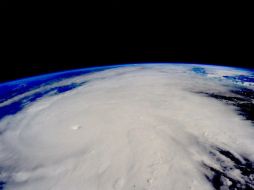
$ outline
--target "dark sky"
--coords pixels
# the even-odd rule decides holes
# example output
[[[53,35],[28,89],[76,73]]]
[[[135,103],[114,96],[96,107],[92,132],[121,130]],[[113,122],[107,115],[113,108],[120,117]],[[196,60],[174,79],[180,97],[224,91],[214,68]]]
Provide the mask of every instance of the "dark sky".
[[[150,5],[147,9],[142,5],[111,4],[90,6],[82,4],[56,4],[42,3],[24,3],[9,5],[11,13],[8,30],[8,41],[6,48],[8,57],[6,62],[2,64],[0,81],[4,81],[51,72],[84,67],[126,63],[165,62],[176,62],[199,63],[235,66],[253,68],[253,53],[252,34],[248,11],[242,10],[244,14],[239,14],[239,6],[226,13],[225,7],[214,10],[211,5],[205,6],[211,9],[189,9],[187,4],[184,9],[180,6],[179,12],[169,5]]]

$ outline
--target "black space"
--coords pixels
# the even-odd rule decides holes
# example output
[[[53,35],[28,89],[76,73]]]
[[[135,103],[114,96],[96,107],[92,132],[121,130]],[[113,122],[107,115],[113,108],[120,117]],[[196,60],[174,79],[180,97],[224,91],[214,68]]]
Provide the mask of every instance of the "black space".
[[[3,52],[7,59],[1,63],[0,82],[46,73],[64,70],[94,66],[128,63],[161,62],[178,62],[211,64],[235,66],[253,68],[253,41],[251,26],[251,13],[248,5],[243,6],[227,4],[205,4],[195,3],[155,4],[145,2],[139,3],[121,3],[109,2],[102,4],[98,2],[91,4],[68,2],[31,2],[23,1],[16,4],[11,2],[8,6],[9,12],[7,22],[7,32],[6,36],[7,42]]]

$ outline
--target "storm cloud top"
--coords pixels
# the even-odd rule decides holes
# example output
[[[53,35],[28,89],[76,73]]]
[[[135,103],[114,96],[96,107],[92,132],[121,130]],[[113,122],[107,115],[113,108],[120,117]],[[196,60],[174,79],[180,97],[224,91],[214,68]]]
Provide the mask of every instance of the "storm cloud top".
[[[234,104],[212,98],[211,94],[226,97],[243,98],[242,94],[235,94],[234,90],[242,88],[253,90],[253,85],[251,81],[240,82],[236,80],[232,80],[232,76],[254,76],[250,71],[224,67],[192,65],[180,65],[151,64],[147,65],[133,65],[110,68],[104,70],[71,77],[43,85],[12,97],[0,103],[0,109],[25,99],[24,105],[18,112],[4,115],[0,122],[0,179],[4,184],[4,189],[11,190],[64,190],[112,190],[138,190],[145,189],[149,190],[188,189],[202,190],[215,188],[212,182],[215,171],[223,173],[221,185],[227,188],[235,182],[245,187],[253,185],[251,181],[251,174],[247,176],[240,170],[235,162],[236,158],[242,166],[247,162],[246,157],[252,164],[254,160],[254,129],[252,121],[245,118]],[[29,97],[41,92],[46,92],[34,101],[30,101]],[[75,87],[60,91],[57,89],[71,85]],[[234,159],[228,157],[229,153],[233,155]]]

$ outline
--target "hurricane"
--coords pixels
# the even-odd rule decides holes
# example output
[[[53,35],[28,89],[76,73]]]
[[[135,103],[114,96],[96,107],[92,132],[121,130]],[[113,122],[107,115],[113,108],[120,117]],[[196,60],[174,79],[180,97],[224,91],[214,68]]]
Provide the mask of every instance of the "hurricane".
[[[136,64],[122,65],[73,70],[14,81],[0,84],[0,189],[13,190],[144,190],[173,190],[254,189],[254,78],[254,70],[210,65],[188,64],[159,64]]]

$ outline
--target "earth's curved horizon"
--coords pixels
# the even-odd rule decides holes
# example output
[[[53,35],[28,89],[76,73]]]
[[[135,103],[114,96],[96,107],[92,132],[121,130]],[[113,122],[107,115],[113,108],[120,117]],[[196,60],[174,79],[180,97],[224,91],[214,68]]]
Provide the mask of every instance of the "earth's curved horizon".
[[[64,189],[77,190],[85,189],[94,190],[145,190],[226,189],[254,189],[254,69],[202,64],[166,63],[141,63],[133,64],[112,65],[71,70],[25,78],[0,84],[0,189],[13,190],[60,190]]]
[[[21,77],[14,79],[7,80],[0,82],[0,85],[7,84],[5,83],[10,83],[20,81],[27,80],[40,77],[53,75],[57,74],[61,74],[78,71],[93,70],[104,68],[124,67],[131,66],[136,66],[141,65],[139,66],[146,65],[159,65],[157,64],[164,65],[180,65],[199,66],[208,66],[224,68],[231,68],[248,71],[253,72],[254,72],[254,67],[243,67],[235,65],[232,66],[228,65],[219,64],[213,63],[215,64],[209,63],[191,63],[185,62],[187,63],[181,62],[136,62],[138,63],[133,62],[131,63],[113,64],[101,65],[77,68],[73,68],[56,71],[50,72],[39,73],[38,75],[34,75]]]

